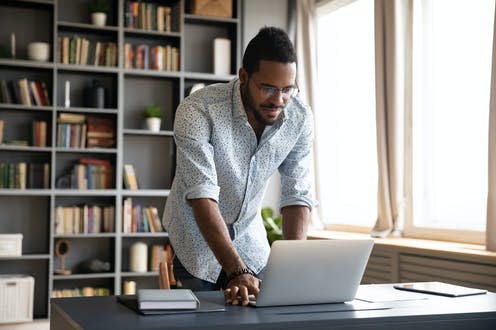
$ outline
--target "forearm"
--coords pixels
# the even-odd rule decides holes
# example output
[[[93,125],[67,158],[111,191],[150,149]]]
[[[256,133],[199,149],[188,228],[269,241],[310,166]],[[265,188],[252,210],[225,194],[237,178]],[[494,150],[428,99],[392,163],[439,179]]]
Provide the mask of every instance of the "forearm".
[[[226,273],[229,274],[241,268],[245,268],[246,266],[233,245],[230,237],[228,229],[223,219],[217,204],[216,202],[210,199],[203,198],[201,199],[192,199],[191,201],[194,215],[199,229],[208,245]]]
[[[290,206],[287,206],[282,209],[282,223],[283,235],[284,239],[289,240],[302,240],[306,239],[309,220],[310,216],[310,212],[308,207],[299,205],[294,205]]]

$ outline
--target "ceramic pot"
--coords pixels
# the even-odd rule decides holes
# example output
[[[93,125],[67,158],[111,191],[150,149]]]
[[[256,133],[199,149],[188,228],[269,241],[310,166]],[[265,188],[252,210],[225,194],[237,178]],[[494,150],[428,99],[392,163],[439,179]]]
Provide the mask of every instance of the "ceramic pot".
[[[146,126],[148,130],[155,132],[159,132],[160,130],[161,122],[161,118],[151,117],[147,118],[146,119]]]
[[[91,20],[93,25],[100,26],[105,26],[106,24],[106,22],[107,14],[102,12],[96,12],[91,14]]]

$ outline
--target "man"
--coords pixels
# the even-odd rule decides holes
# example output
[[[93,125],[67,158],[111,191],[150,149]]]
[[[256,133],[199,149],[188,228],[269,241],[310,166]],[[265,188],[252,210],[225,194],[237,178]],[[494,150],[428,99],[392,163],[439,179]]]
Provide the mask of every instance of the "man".
[[[271,27],[261,29],[249,43],[243,57],[243,66],[239,71],[239,78],[228,83],[211,85],[192,94],[183,101],[177,109],[174,130],[177,152],[177,164],[176,173],[164,213],[164,224],[168,231],[170,241],[175,250],[174,267],[175,275],[183,286],[196,290],[211,290],[223,288],[227,303],[247,305],[249,294],[258,295],[260,283],[259,276],[266,264],[270,250],[260,213],[261,203],[267,183],[272,174],[278,169],[281,176],[281,207],[284,239],[305,239],[310,212],[315,203],[312,197],[309,170],[312,141],[312,116],[309,108],[296,97],[296,54],[291,42],[283,30]]]

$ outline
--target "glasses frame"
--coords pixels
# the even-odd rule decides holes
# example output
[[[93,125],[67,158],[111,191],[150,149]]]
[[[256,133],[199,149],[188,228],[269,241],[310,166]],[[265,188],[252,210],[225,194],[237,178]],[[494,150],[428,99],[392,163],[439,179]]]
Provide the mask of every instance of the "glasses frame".
[[[286,87],[279,89],[274,86],[262,84],[257,83],[255,80],[250,77],[249,79],[253,81],[255,85],[264,96],[266,99],[274,97],[277,93],[280,93],[284,100],[285,99],[291,99],[289,98],[296,96],[299,92],[299,88],[295,85],[290,87]]]

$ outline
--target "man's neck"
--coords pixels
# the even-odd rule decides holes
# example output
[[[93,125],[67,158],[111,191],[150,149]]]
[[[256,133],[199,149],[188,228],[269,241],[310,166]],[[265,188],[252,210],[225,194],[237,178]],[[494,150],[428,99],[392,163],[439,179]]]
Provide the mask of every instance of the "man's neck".
[[[261,124],[256,118],[252,112],[246,110],[248,121],[254,132],[257,138],[257,143],[259,143],[263,132],[265,127],[265,125]]]

